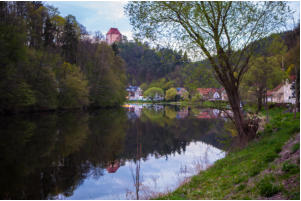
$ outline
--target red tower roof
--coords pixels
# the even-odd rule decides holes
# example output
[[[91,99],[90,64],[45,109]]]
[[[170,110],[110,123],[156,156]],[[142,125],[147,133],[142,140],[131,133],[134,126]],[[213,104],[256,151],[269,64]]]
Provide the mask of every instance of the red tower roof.
[[[120,34],[121,36],[121,34],[117,28],[109,28],[111,29],[107,32],[107,36],[109,34]]]

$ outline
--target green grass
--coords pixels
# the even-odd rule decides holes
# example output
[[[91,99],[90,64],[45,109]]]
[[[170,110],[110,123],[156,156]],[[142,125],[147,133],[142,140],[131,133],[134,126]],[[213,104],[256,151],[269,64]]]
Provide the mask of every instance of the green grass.
[[[300,149],[300,143],[295,143],[297,144],[294,144],[292,148],[291,153],[295,153],[296,151]]]
[[[260,173],[269,168],[276,168],[273,162],[281,150],[281,148],[295,133],[299,132],[300,127],[299,122],[299,112],[297,119],[292,118],[294,115],[289,113],[283,114],[281,109],[276,108],[269,111],[270,119],[270,123],[266,125],[265,130],[261,133],[260,138],[252,141],[243,149],[229,153],[226,157],[216,162],[212,167],[205,171],[201,172],[197,175],[191,178],[190,182],[180,187],[175,191],[162,197],[158,197],[157,199],[257,199],[263,196],[271,196],[278,192],[283,190],[280,184],[278,176],[276,179],[270,176],[262,177]],[[289,166],[287,168],[296,171],[293,167]],[[296,195],[287,195],[289,196],[296,197]],[[253,182],[248,183],[249,180]]]
[[[290,163],[286,161],[286,162],[283,163],[282,170],[283,171],[289,174],[295,174],[299,172],[300,170],[298,165],[291,163]]]
[[[270,197],[280,192],[281,188],[279,185],[275,185],[274,182],[275,182],[275,178],[273,176],[269,175],[265,175],[263,179],[261,179],[257,186],[258,189],[261,196],[268,197]]]

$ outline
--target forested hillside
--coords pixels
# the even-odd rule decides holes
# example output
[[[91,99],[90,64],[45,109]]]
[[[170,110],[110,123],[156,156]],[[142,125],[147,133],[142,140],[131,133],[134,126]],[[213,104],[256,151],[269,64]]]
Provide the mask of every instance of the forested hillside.
[[[125,97],[126,76],[125,72],[124,61],[114,52],[110,46],[88,37],[85,27],[77,22],[74,16],[70,15],[64,17],[60,16],[58,10],[41,2],[0,2],[0,109],[0,113],[11,112],[61,109],[80,108],[88,106],[103,107],[119,105],[124,101]]]
[[[187,58],[186,51],[181,59],[182,50],[177,55],[175,50],[163,49],[150,49],[147,45],[139,43],[124,43],[120,44],[121,50],[121,55],[127,62],[126,68],[132,84],[140,85],[144,90],[151,87],[158,87],[166,90],[172,87],[186,87],[191,94],[197,88],[217,88],[222,87],[215,78],[209,61],[205,60],[193,62]],[[250,65],[250,71],[243,81],[242,90],[242,95],[246,98],[251,98],[255,94],[256,97],[260,93],[254,91],[255,82],[259,83],[255,78],[265,82],[261,87],[261,96],[265,88],[271,89],[281,83],[282,80],[294,75],[298,75],[295,69],[299,70],[299,37],[300,33],[299,24],[294,30],[274,34],[255,42],[254,55],[251,60]],[[272,70],[273,74],[262,71],[261,79],[255,67],[262,69],[264,65],[268,71]],[[164,50],[165,55],[164,59],[159,59],[158,55],[162,55],[162,50]],[[257,60],[265,60],[262,64]],[[251,74],[257,73],[253,78]],[[174,58],[181,58],[177,60]]]
[[[138,41],[124,41],[118,44],[118,47],[120,51],[120,56],[126,61],[126,70],[128,78],[128,83],[132,85],[141,85],[143,89],[151,87],[159,87],[165,89],[165,90],[171,87],[185,87],[191,90],[193,90],[198,87],[217,87],[219,86],[218,82],[214,79],[213,75],[207,61],[197,62],[192,62],[188,57],[186,52],[181,50],[176,51],[168,48],[152,48],[146,43],[142,43]]]

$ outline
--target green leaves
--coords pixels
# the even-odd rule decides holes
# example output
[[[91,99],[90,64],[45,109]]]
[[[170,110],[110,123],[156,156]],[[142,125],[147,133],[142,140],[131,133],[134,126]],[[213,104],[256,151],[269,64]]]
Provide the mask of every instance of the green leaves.
[[[153,100],[157,97],[161,97],[164,96],[164,93],[162,89],[157,87],[153,87],[151,88],[150,88],[143,93],[144,97],[151,98],[149,99]]]

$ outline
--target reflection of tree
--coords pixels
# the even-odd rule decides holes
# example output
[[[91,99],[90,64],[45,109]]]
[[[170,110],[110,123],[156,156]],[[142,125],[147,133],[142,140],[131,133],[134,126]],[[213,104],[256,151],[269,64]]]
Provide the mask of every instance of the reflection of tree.
[[[140,169],[140,165],[142,154],[142,135],[141,131],[139,127],[141,125],[137,124],[140,123],[136,121],[135,123],[134,121],[135,126],[133,126],[137,129],[135,129],[136,139],[136,156],[134,161],[135,163],[135,174],[132,167],[130,167],[131,174],[132,176],[133,182],[135,189],[136,200],[139,200],[139,193],[141,185]]]
[[[87,124],[83,123],[87,120],[87,115],[78,114],[80,115],[72,114],[73,120],[67,121],[70,117],[63,115],[53,115],[40,115],[42,116],[32,115],[29,117],[23,115],[20,119],[17,117],[5,118],[5,120],[1,120],[0,131],[1,145],[1,156],[5,156],[1,162],[1,167],[0,197],[10,199],[45,199],[50,195],[55,195],[59,192],[66,192],[70,191],[70,187],[77,185],[72,176],[67,182],[62,180],[60,175],[68,165],[69,161],[64,158],[76,150],[84,141],[87,130]],[[63,121],[67,122],[63,126],[58,123]],[[68,169],[68,174],[71,174]]]
[[[67,113],[13,117],[0,119],[0,174],[1,178],[0,185],[0,198],[5,199],[51,199],[60,194],[67,196],[71,196],[73,192],[83,181],[87,176],[92,174],[96,178],[102,176],[105,169],[113,163],[115,167],[123,165],[125,160],[134,160],[136,166],[133,172],[137,200],[141,191],[141,178],[140,161],[145,160],[148,155],[153,155],[158,157],[183,152],[187,144],[192,141],[203,141],[219,148],[224,147],[219,141],[223,139],[225,132],[223,127],[225,122],[218,120],[200,120],[188,117],[183,119],[171,119],[167,114],[169,109],[170,113],[175,108],[165,107],[165,109],[157,112],[153,109],[143,109],[141,119],[128,120],[124,110],[109,109],[96,111],[90,114],[86,113]]]

